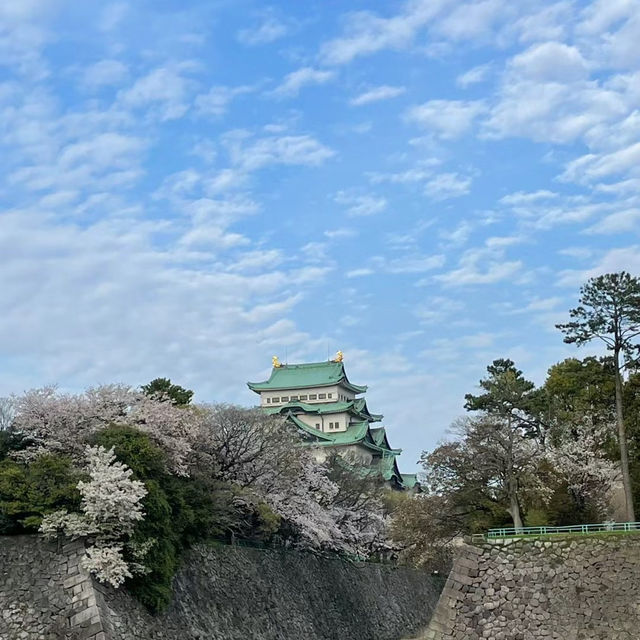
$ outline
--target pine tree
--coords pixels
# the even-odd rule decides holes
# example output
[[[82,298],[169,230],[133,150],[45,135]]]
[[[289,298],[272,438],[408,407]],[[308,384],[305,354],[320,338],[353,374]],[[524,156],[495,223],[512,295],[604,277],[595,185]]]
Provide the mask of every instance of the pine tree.
[[[623,392],[622,369],[628,364],[637,360],[640,347],[636,341],[640,333],[640,280],[623,271],[592,278],[581,288],[579,306],[570,310],[571,322],[555,325],[565,334],[564,341],[581,346],[595,339],[600,339],[613,354],[615,382],[615,405],[619,447],[626,506],[626,519],[631,522],[635,521],[635,514],[632,491],[626,431],[623,407]]]

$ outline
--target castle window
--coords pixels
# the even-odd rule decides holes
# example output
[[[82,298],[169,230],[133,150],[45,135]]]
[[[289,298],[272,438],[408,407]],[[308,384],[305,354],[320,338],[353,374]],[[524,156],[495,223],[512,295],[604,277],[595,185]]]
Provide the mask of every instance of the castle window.
[[[320,430],[320,423],[316,423],[315,426],[316,429],[319,430]]]
[[[328,398],[332,398],[333,393],[332,395],[332,393],[328,393]]]
[[[317,395],[319,399],[324,399],[326,398],[326,394],[322,393]]]
[[[329,422],[329,429],[333,429],[334,425],[334,423],[333,422]]]
[[[293,402],[294,401],[296,401],[300,398],[297,396],[291,396],[290,400]]]
[[[299,398],[301,401],[306,400],[307,400],[308,396],[306,395],[300,395]]]
[[[266,398],[266,403],[271,403],[271,399],[270,398]]]
[[[289,401],[289,397],[287,396],[283,397],[281,397],[281,401],[284,403],[288,402]]]
[[[317,395],[315,394],[310,394],[309,396],[309,400],[315,400],[317,399]]]
[[[280,398],[278,397],[274,397],[272,400],[273,403],[278,403],[280,402]]]

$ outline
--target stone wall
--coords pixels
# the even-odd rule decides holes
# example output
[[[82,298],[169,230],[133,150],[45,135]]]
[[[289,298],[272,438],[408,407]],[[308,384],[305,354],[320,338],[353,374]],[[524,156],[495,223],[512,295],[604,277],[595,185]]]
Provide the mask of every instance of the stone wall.
[[[0,640],[106,640],[98,602],[100,594],[96,592],[92,579],[82,568],[79,561],[84,553],[84,546],[78,542],[72,542],[58,549],[57,545],[29,536],[14,537],[0,537]]]
[[[631,535],[587,536],[582,538],[509,540],[462,547],[459,551],[431,622],[423,638],[427,640],[475,640],[483,638],[525,640],[637,640],[640,636],[640,536]]]
[[[398,640],[412,637],[426,627],[439,596],[439,583],[425,572],[386,565],[352,563],[341,560],[283,551],[267,551],[226,546],[198,547],[188,555],[174,582],[174,599],[168,610],[160,616],[153,616],[123,590],[115,590],[95,584],[77,565],[83,549],[76,543],[57,551],[55,546],[32,535],[12,538],[0,537],[0,640],[131,640],[302,640]]]

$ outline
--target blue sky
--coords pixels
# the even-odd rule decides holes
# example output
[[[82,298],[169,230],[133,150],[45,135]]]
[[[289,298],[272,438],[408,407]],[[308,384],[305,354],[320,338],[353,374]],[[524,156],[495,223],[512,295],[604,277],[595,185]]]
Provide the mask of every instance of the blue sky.
[[[414,0],[386,3],[327,0],[292,2],[138,0],[134,2],[23,0],[0,4],[0,394],[52,383],[70,391],[114,380],[135,385],[163,375],[195,390],[198,401],[254,402],[244,382],[266,377],[273,353],[290,362],[320,360],[342,348],[351,380],[368,385],[371,410],[384,413],[393,445],[405,448],[402,466],[410,471],[421,450],[435,446],[492,359],[509,356],[538,383],[551,363],[576,353],[553,327],[575,303],[579,285],[590,276],[623,268],[640,274],[640,1],[628,0],[586,2],[529,0]]]

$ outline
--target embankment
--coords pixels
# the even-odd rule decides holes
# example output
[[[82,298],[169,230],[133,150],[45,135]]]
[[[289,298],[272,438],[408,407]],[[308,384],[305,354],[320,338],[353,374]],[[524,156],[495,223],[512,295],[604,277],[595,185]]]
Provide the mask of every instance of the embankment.
[[[484,638],[496,640],[637,640],[640,636],[640,535],[605,535],[567,538],[510,540],[461,547],[428,629],[421,637],[427,640],[478,640]]]
[[[117,591],[97,585],[79,566],[82,549],[80,543],[71,543],[60,549],[36,536],[0,537],[0,640],[192,640],[395,640],[412,637],[428,623],[439,594],[438,582],[425,572],[387,565],[352,563],[342,560],[286,551],[270,551],[233,547],[198,547],[190,552],[175,580],[173,602],[165,613],[154,617],[122,589]]]

